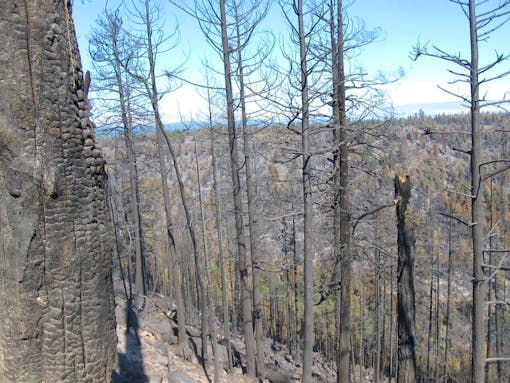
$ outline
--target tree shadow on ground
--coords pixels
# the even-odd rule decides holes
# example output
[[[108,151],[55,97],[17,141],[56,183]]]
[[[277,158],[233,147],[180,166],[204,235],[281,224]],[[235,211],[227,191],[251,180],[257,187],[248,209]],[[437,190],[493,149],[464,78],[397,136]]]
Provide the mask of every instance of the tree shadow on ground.
[[[207,368],[207,364],[204,360],[202,356],[198,346],[194,339],[190,336],[188,341],[190,344],[191,348],[203,370],[208,382],[211,383],[212,381]]]
[[[125,353],[118,351],[117,353],[118,371],[112,371],[112,383],[147,383],[149,380],[145,373],[141,341],[138,335],[139,327],[138,312],[133,306],[131,302],[127,301],[125,305],[125,317],[127,321],[126,340]]]

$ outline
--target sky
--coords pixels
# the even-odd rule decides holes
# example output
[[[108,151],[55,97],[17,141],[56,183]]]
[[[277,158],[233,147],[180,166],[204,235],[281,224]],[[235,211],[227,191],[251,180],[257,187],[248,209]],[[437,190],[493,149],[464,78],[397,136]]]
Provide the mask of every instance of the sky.
[[[449,85],[453,78],[447,69],[458,69],[443,61],[424,57],[415,62],[410,58],[412,49],[417,43],[437,46],[449,52],[460,53],[467,57],[469,53],[469,24],[459,6],[447,0],[356,0],[348,9],[349,16],[363,21],[368,29],[381,28],[381,36],[373,43],[365,47],[356,58],[356,64],[362,66],[368,74],[384,73],[390,77],[397,72],[404,74],[398,81],[384,87],[390,101],[400,113],[409,113],[422,107],[427,112],[427,106],[439,103],[449,103],[456,101],[454,97],[439,89],[438,84],[453,91],[466,92],[457,84]],[[165,17],[165,27],[170,31],[179,23],[181,40],[178,48],[159,59],[159,65],[171,68],[184,63],[182,76],[194,80],[202,78],[204,60],[214,60],[218,57],[208,46],[194,20],[165,1],[161,0]],[[88,52],[88,38],[96,20],[106,5],[114,6],[119,0],[74,0],[73,15],[84,69],[90,69],[92,64]],[[194,119],[197,112],[206,110],[205,102],[194,87],[185,85],[163,98],[161,104],[163,119],[168,122]],[[480,54],[481,64],[490,62],[495,57],[495,53],[510,53],[509,34],[510,36],[510,22],[493,34],[489,40],[480,43]],[[280,8],[275,0],[270,12],[262,28],[271,29],[279,40],[286,37],[285,22]],[[510,78],[493,83],[489,88],[482,88],[482,93],[487,92],[487,99],[500,99],[506,91],[510,91]],[[501,66],[502,70],[510,70],[510,60]],[[443,109],[443,111],[458,111],[458,106],[452,106],[452,110]],[[497,4],[499,0],[488,0],[489,5]],[[190,4],[192,0],[182,0]]]

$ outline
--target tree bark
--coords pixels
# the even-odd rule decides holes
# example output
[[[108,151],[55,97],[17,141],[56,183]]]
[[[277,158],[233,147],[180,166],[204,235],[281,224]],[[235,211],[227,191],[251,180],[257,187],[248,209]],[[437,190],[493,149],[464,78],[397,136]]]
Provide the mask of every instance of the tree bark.
[[[111,275],[112,257],[111,225],[106,192],[107,181],[102,154],[96,144],[94,134],[95,126],[90,119],[90,107],[87,100],[88,84],[84,81],[72,18],[70,2],[44,0],[36,1],[0,1],[0,31],[4,48],[0,54],[0,188],[0,304],[2,308],[2,320],[0,324],[0,382],[108,382],[113,369],[116,343],[113,292]]]
[[[337,360],[337,383],[346,383],[350,382],[349,364],[351,349],[351,285],[352,263],[350,251],[350,204],[347,191],[348,187],[348,148],[347,125],[345,98],[344,42],[343,29],[342,0],[338,0],[331,5],[331,35],[333,91],[334,98],[333,103],[333,137],[334,147],[333,152],[334,172],[333,176],[334,188],[333,208],[334,212],[334,244],[336,271],[336,292],[337,296],[336,303],[337,307],[336,311],[339,315],[336,331],[338,339]],[[336,5],[336,9],[332,8]]]
[[[398,349],[397,383],[416,383],[415,325],[415,296],[414,273],[415,241],[414,230],[408,227],[406,220],[406,215],[409,199],[411,195],[411,185],[409,175],[404,178],[397,176],[395,178],[395,198],[398,202],[396,208],[398,231],[398,284],[397,293]]]

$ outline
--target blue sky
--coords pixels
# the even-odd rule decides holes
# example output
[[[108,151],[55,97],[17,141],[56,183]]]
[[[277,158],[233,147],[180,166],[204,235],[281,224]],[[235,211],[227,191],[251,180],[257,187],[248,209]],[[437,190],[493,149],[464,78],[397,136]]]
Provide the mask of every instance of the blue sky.
[[[379,71],[386,73],[395,73],[400,67],[406,75],[399,81],[385,88],[395,107],[401,107],[411,104],[422,104],[455,101],[453,97],[437,88],[437,84],[445,86],[452,78],[447,69],[456,69],[443,62],[426,58],[414,62],[409,58],[413,45],[418,41],[439,46],[450,52],[461,52],[468,55],[469,43],[469,32],[467,20],[458,6],[447,0],[357,0],[349,8],[349,16],[363,19],[368,29],[379,27],[383,33],[382,38],[365,48],[357,60],[371,75]],[[177,21],[180,25],[181,45],[171,55],[160,58],[160,63],[171,67],[181,63],[184,57],[188,57],[183,74],[195,79],[202,75],[201,63],[203,59],[215,60],[214,53],[209,49],[194,20],[177,10],[164,0],[161,0],[167,20],[166,25],[171,30]],[[87,37],[95,21],[106,5],[106,0],[75,0],[73,13],[84,67],[90,68]],[[179,121],[179,113],[185,116],[190,116],[198,110],[206,108],[193,86],[183,86],[174,93],[165,97],[162,103],[164,118],[168,121]],[[507,24],[487,41],[480,44],[482,64],[493,58],[495,50],[502,53],[510,53],[510,46],[508,38],[510,34],[510,24]],[[275,1],[264,27],[273,29],[276,35],[284,34],[285,23],[279,7]],[[505,91],[510,90],[510,78],[491,85],[490,89],[486,89],[489,98],[500,98]],[[449,89],[464,91],[457,84]],[[109,0],[109,5],[116,4],[119,0]],[[510,70],[510,61],[505,64],[505,70]],[[496,4],[499,0],[489,0],[489,4]]]

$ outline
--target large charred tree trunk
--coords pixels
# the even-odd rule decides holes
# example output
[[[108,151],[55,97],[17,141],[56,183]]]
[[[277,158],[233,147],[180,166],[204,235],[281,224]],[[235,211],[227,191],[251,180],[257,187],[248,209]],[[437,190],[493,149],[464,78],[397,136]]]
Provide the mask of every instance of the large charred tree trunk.
[[[2,50],[0,54],[0,188],[0,304],[3,313],[0,325],[0,382],[59,382],[110,381],[116,343],[111,270],[111,245],[108,231],[109,219],[103,158],[95,143],[93,123],[89,119],[89,106],[87,99],[88,80],[84,82],[71,14],[70,1],[41,0],[37,2],[8,0],[0,2],[0,32],[2,36]]]
[[[413,229],[408,227],[406,220],[406,213],[409,200],[411,193],[411,186],[409,176],[405,178],[397,176],[395,179],[395,198],[397,202],[396,210],[398,230],[398,245],[397,306],[398,336],[398,364],[397,383],[412,383],[416,382],[415,322],[415,296],[414,275],[415,239]]]
[[[334,153],[333,157],[334,167],[334,197],[333,201],[334,221],[334,239],[336,286],[336,298],[335,302],[337,345],[337,383],[348,383],[350,379],[351,329],[351,285],[352,261],[350,247],[350,204],[347,191],[348,187],[348,146],[345,87],[344,52],[343,19],[342,11],[343,5],[342,0],[338,0],[331,5],[330,11],[333,91],[334,98],[333,103],[333,129]]]

